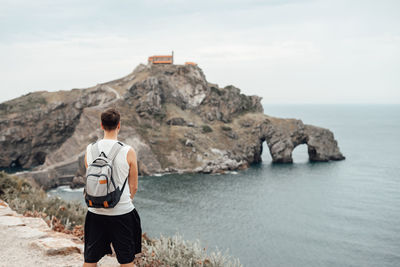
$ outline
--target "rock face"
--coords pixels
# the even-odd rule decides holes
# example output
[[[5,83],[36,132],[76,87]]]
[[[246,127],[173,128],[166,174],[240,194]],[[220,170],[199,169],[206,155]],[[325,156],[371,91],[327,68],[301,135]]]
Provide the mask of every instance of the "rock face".
[[[83,159],[86,145],[103,136],[99,126],[99,114],[108,107],[116,107],[121,113],[122,128],[120,134],[120,140],[130,145],[136,150],[138,156],[139,174],[144,175],[171,172],[201,172],[208,173],[247,168],[251,164],[260,162],[263,142],[267,143],[274,163],[292,163],[292,150],[300,144],[308,144],[309,161],[324,161],[345,159],[340,150],[332,132],[327,129],[305,124],[301,120],[276,118],[263,114],[260,96],[245,96],[234,86],[220,87],[207,81],[200,67],[189,65],[141,65],[130,74],[122,78],[86,89],[54,92],[35,92],[0,104],[0,167],[18,167],[32,169],[19,175],[34,178],[38,183],[47,187],[73,183],[82,184],[84,172]]]

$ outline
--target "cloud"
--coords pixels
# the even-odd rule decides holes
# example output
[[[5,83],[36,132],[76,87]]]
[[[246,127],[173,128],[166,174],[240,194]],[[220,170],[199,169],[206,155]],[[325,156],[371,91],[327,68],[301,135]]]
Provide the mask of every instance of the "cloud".
[[[400,68],[400,19],[395,11],[399,4],[388,1],[377,3],[370,1],[356,2],[321,0],[311,1],[185,1],[176,0],[164,1],[83,1],[3,1],[0,11],[0,23],[7,26],[0,28],[0,72],[2,83],[0,102],[34,90],[55,90],[87,87],[126,75],[138,64],[146,61],[149,55],[175,51],[176,62],[195,61],[202,67],[208,79],[221,85],[233,84],[241,88],[244,93],[262,95],[265,103],[308,102],[400,102],[400,77],[396,74]]]
[[[215,61],[219,60],[239,63],[243,61],[248,61],[257,62],[271,60],[283,60],[289,62],[303,61],[306,60],[308,61],[313,59],[316,60],[319,58],[319,50],[312,42],[286,41],[276,42],[271,44],[257,45],[243,43],[229,44],[218,44],[211,46],[204,46],[198,49],[197,51],[201,59]]]

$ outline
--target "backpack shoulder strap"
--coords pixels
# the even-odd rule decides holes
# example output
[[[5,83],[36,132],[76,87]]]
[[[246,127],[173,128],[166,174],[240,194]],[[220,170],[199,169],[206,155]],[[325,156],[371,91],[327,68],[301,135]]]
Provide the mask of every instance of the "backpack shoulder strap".
[[[100,153],[98,145],[98,141],[97,141],[93,143],[92,142],[91,151],[93,162],[100,154]]]
[[[119,142],[115,143],[108,154],[108,159],[111,161],[113,161],[116,156],[122,148],[124,145],[124,144],[118,141]]]

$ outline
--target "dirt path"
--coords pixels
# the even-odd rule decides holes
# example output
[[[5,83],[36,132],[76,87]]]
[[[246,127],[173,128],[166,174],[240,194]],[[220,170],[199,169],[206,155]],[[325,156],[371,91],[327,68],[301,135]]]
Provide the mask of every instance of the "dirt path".
[[[103,88],[107,89],[109,91],[113,92],[115,94],[116,100],[120,99],[121,97],[120,95],[115,89],[108,85],[103,85]]]

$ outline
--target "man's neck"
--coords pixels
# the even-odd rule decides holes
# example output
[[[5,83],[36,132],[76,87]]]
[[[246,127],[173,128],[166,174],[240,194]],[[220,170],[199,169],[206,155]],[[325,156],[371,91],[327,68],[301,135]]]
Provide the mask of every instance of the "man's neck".
[[[117,131],[104,131],[104,137],[103,139],[117,140],[119,139],[117,139],[118,135]]]

